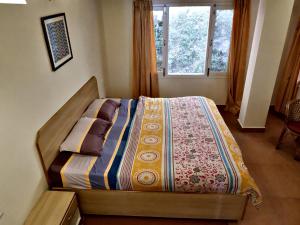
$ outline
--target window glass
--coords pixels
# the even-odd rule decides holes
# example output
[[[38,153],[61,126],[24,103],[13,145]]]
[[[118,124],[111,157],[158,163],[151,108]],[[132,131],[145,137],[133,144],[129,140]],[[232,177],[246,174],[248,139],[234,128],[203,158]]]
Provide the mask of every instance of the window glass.
[[[204,74],[206,58],[208,35],[210,12],[210,6],[194,6],[190,7],[169,7],[169,28],[168,51],[168,72],[170,75],[175,74],[185,75],[186,74]]]
[[[154,10],[153,13],[154,24],[155,34],[156,52],[157,58],[157,69],[158,71],[162,71],[163,69],[163,44],[164,40],[163,33],[163,11],[161,10]]]
[[[211,13],[211,6],[205,6],[157,6],[154,10],[153,14],[154,20],[155,36],[157,59],[157,71],[164,71],[165,68],[168,75],[205,75],[211,73],[216,74],[221,73],[226,74],[228,67],[228,62],[230,45],[232,28],[233,12],[229,5],[222,8],[216,8],[215,13]],[[214,26],[210,26],[210,21],[214,21]],[[208,41],[209,37],[213,40]],[[208,67],[211,70],[207,71]]]
[[[227,71],[230,43],[232,27],[233,11],[234,10],[216,10],[216,14],[215,27],[213,39],[212,54],[211,67],[211,71],[216,72],[225,72]]]

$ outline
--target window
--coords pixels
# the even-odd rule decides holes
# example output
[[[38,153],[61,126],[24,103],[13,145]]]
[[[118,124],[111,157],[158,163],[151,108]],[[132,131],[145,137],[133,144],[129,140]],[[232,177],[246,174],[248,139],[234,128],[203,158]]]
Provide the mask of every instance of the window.
[[[163,47],[164,43],[163,30],[163,11],[161,10],[157,10],[153,12],[154,22],[155,35],[156,47],[157,63],[157,67],[158,71],[162,71],[163,69]]]
[[[187,5],[174,5],[155,6],[153,15],[154,19],[155,32],[157,56],[157,69],[165,75],[175,76],[176,75],[205,75],[226,74],[228,67],[228,59],[232,26],[233,10],[231,5],[222,4],[221,6],[210,4],[198,5],[193,6]]]
[[[227,70],[229,51],[232,26],[233,10],[216,10],[216,19],[214,32],[213,39],[212,50],[211,71],[216,72],[226,72]]]
[[[209,19],[210,7],[204,6],[198,6],[194,7],[169,7],[169,24],[168,47],[168,70],[169,74],[204,74],[205,70],[206,53],[207,45],[209,23]]]

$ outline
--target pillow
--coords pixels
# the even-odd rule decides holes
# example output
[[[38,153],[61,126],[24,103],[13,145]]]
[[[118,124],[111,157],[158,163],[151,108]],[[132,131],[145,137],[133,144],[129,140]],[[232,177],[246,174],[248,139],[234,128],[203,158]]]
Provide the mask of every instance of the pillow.
[[[98,118],[99,118],[112,122],[116,109],[121,106],[120,102],[115,101],[111,99],[95,99],[88,108],[83,115],[83,117]]]
[[[64,142],[60,145],[60,151],[68,151],[83,154],[96,156],[100,156],[103,147],[103,143],[105,139],[105,135],[111,126],[110,122],[100,119],[93,118],[89,118],[81,118],[76,124]]]

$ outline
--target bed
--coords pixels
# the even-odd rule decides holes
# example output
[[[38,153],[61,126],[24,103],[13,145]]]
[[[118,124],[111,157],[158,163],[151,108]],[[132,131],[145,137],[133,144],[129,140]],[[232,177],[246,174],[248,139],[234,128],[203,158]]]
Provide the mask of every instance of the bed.
[[[56,190],[73,191],[77,193],[82,211],[87,214],[168,217],[220,219],[238,220],[242,218],[248,197],[256,207],[261,203],[261,194],[243,162],[239,148],[212,100],[200,96],[177,98],[152,98],[142,97],[138,100],[122,99],[113,124],[106,137],[101,157],[91,156],[84,156],[77,154],[59,152],[59,147],[90,103],[99,97],[96,78],[93,76],[39,131],[37,137],[37,146],[45,174],[50,188]]]

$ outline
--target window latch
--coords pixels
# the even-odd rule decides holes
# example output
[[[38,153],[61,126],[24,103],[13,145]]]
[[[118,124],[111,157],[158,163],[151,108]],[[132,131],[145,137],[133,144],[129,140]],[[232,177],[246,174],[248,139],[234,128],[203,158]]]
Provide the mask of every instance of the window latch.
[[[165,77],[166,70],[167,69],[163,68],[163,77]]]
[[[208,68],[207,71],[207,77],[209,77],[210,72],[210,68]]]

